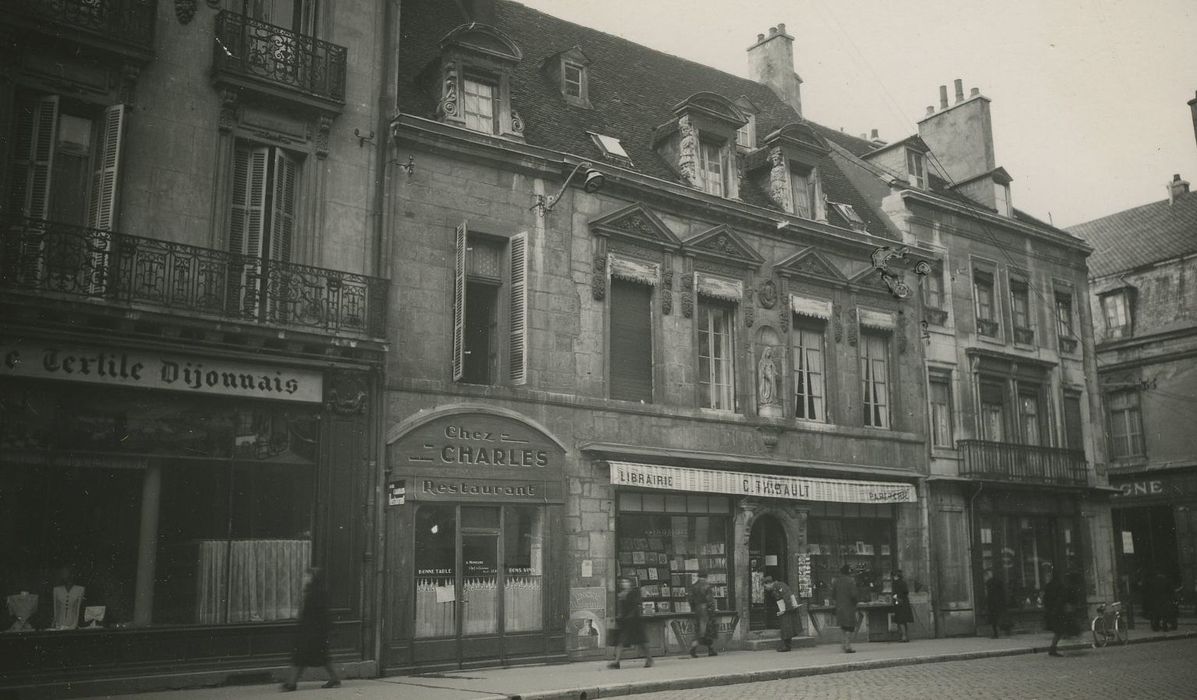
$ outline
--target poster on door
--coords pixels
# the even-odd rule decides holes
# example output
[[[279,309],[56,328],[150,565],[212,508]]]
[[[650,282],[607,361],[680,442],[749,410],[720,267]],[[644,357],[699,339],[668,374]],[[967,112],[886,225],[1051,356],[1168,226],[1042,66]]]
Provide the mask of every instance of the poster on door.
[[[607,591],[604,587],[578,587],[570,589],[570,615],[566,630],[567,649],[572,655],[585,656],[604,653],[606,628],[605,620]]]

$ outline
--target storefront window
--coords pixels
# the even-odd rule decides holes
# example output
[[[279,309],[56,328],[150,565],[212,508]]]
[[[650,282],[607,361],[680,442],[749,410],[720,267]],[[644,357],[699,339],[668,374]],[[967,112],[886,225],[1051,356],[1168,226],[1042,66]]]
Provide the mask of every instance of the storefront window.
[[[451,505],[422,505],[417,511],[414,531],[415,547],[415,614],[414,637],[419,638],[451,636],[455,634],[456,620],[456,508]]]
[[[981,581],[986,572],[992,571],[1004,585],[1008,605],[1015,609],[1041,609],[1043,604],[1042,596],[1048,572],[1053,571],[1060,576],[1074,578],[1082,573],[1080,550],[1074,525],[1067,520],[1045,515],[1020,515],[986,514],[979,517],[979,540],[982,572]]]
[[[4,454],[0,478],[0,528],[23,536],[0,538],[0,579],[5,595],[23,592],[39,596],[38,612],[29,622],[33,628],[167,624],[251,623],[293,619],[299,615],[302,572],[310,564],[319,409],[308,405],[242,401],[74,385],[50,386],[33,382],[5,382],[0,389],[0,445]],[[68,582],[83,589],[78,620],[52,620],[53,588]]]
[[[860,593],[876,599],[890,592],[891,576],[896,564],[895,531],[893,506],[887,505],[836,503],[814,503],[807,522],[814,600],[830,604],[832,580],[846,563],[852,571]]]
[[[643,611],[647,616],[690,612],[685,590],[699,570],[707,570],[719,610],[731,610],[733,601],[730,580],[730,506],[727,498],[680,494],[622,493],[619,498],[619,515],[617,523],[619,575],[631,577],[641,588]]]
[[[505,571],[504,594],[504,629],[509,632],[535,631],[543,628],[543,598],[544,554],[545,546],[541,508],[512,506],[507,509],[504,533]]]

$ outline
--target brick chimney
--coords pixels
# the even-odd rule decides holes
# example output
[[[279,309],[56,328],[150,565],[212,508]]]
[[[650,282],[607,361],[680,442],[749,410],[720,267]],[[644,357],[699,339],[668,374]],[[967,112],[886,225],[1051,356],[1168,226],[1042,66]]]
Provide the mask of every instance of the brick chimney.
[[[800,116],[802,115],[800,91],[801,79],[794,70],[793,46],[793,36],[786,34],[784,23],[780,23],[775,27],[770,27],[768,34],[758,34],[756,42],[747,49],[750,77],[754,80],[769,87]]]
[[[1190,189],[1190,184],[1187,180],[1182,180],[1180,174],[1174,174],[1172,181],[1168,183],[1167,187],[1169,195],[1169,203],[1173,204],[1176,198],[1183,194],[1189,193]]]
[[[966,181],[996,169],[989,99],[974,88],[965,100],[961,80],[955,82],[956,103],[949,106],[947,85],[939,86],[939,112],[929,108],[926,116],[918,123],[919,135],[927,144],[952,181],[958,183]]]

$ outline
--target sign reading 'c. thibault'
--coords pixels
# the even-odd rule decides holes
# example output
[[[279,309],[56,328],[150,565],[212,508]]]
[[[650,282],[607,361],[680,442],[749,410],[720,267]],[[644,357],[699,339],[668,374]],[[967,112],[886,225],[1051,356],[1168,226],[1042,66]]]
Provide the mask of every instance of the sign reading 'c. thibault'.
[[[666,466],[612,461],[610,480],[613,485],[667,490],[700,492],[776,498],[793,500],[855,503],[899,503],[916,501],[915,487],[911,484],[812,478]]]
[[[63,380],[128,387],[162,389],[199,393],[308,402],[322,401],[323,381],[319,372],[208,358],[49,343],[0,342],[0,376]]]

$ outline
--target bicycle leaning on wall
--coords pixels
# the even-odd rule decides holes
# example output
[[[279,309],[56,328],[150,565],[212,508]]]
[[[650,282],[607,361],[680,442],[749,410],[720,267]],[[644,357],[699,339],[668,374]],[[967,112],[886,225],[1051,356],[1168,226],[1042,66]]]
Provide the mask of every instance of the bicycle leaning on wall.
[[[1114,602],[1109,604],[1102,603],[1097,606],[1097,613],[1091,623],[1094,648],[1102,648],[1112,641],[1116,641],[1120,644],[1127,644],[1128,638],[1127,623],[1122,614],[1122,602]]]

